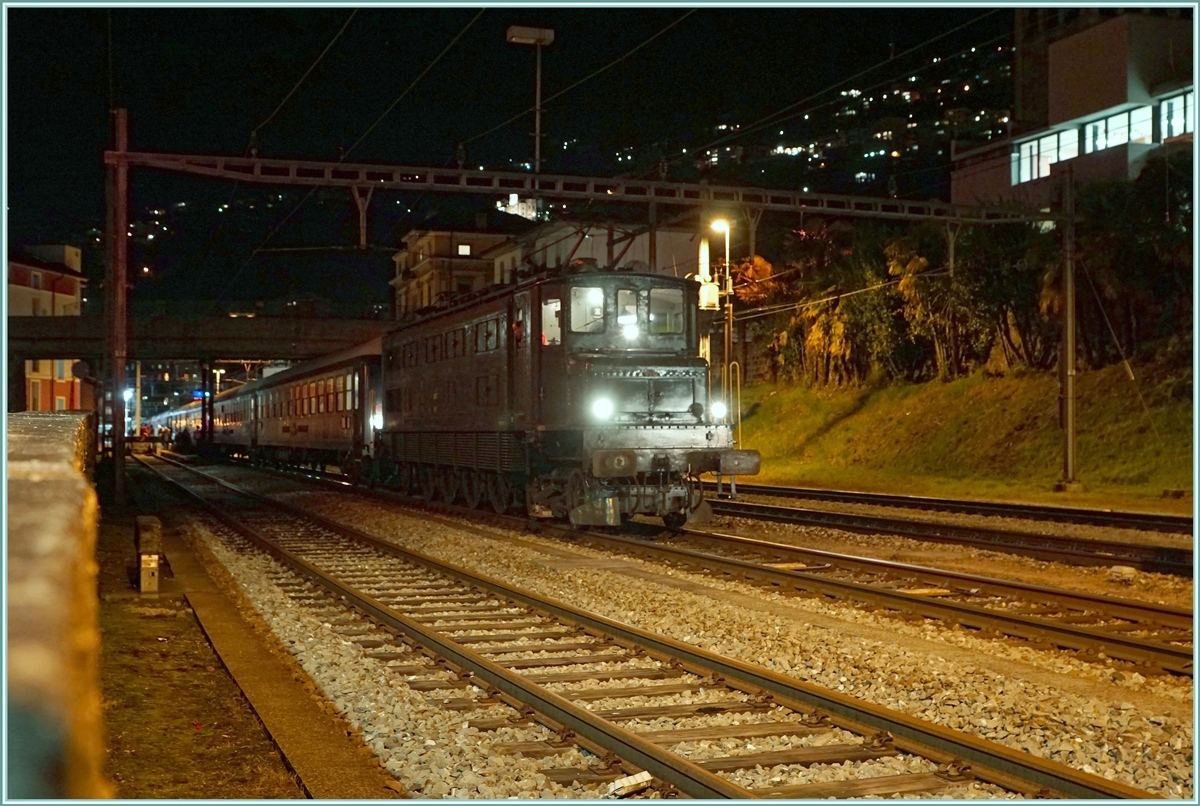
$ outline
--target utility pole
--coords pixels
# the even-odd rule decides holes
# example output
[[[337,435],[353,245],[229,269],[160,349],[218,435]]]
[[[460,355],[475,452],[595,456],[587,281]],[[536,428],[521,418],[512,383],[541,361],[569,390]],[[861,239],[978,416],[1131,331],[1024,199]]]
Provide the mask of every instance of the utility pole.
[[[125,424],[124,386],[126,379],[127,335],[126,281],[127,275],[128,228],[127,197],[128,164],[126,156],[128,149],[128,125],[127,108],[113,109],[115,149],[115,158],[109,165],[107,179],[108,264],[106,274],[106,288],[109,334],[109,354],[112,415],[110,423],[112,442],[113,480],[113,496],[118,506],[125,504],[124,428]]]
[[[1075,405],[1076,343],[1076,292],[1074,272],[1075,228],[1075,213],[1072,165],[1067,164],[1063,177],[1062,202],[1065,216],[1063,284],[1064,303],[1061,370],[1060,375],[1062,411],[1063,447],[1063,477],[1054,487],[1061,492],[1083,492],[1084,486],[1076,480],[1076,428]]]

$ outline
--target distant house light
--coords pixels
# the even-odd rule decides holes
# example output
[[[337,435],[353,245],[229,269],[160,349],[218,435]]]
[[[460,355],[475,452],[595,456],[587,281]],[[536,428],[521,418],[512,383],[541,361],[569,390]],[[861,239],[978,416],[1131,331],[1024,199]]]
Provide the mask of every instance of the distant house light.
[[[471,256],[471,244],[467,243],[461,243],[457,245],[457,254],[460,256]]]

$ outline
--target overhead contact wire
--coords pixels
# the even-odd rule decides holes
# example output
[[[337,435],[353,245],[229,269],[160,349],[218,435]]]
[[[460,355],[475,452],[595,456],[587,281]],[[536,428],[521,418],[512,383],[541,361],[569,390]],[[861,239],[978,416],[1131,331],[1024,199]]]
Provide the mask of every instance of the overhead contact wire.
[[[377,120],[338,158],[337,162],[342,162],[349,157],[351,152],[375,129],[392,110],[451,49],[484,13],[487,9],[481,9],[404,91],[394,100]],[[317,191],[319,186],[314,185],[310,190],[296,205],[268,234],[252,251],[227,284],[221,295],[222,297],[259,253],[283,227]]]

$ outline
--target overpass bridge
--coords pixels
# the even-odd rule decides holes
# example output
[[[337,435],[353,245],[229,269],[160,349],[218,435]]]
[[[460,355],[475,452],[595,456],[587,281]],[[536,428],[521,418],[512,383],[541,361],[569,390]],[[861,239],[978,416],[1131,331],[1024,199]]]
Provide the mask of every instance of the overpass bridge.
[[[390,320],[281,317],[254,317],[162,315],[129,319],[127,361],[189,360],[206,363],[278,360],[301,361],[323,356],[370,340],[396,325]],[[109,332],[103,316],[7,316],[9,411],[25,409],[25,361],[35,359],[82,359],[97,372],[109,354]]]

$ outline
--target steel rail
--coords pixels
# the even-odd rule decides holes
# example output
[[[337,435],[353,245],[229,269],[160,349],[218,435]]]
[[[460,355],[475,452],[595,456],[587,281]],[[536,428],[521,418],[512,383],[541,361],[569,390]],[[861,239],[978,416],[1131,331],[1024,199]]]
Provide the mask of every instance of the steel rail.
[[[353,538],[402,557],[410,558],[432,569],[551,614],[707,670],[737,684],[771,692],[780,703],[799,710],[815,707],[834,715],[834,721],[861,735],[865,728],[889,732],[898,748],[939,762],[967,761],[977,777],[1016,791],[1028,791],[1029,785],[1073,798],[1098,799],[1158,799],[1152,793],[927,722],[805,682],[799,681],[745,662],[729,658],[579,609],[567,603],[513,588],[503,582],[387,542],[294,505],[241,490],[231,484],[189,468],[212,481]],[[577,710],[583,718],[588,713],[553,695],[549,705]],[[434,518],[453,527],[492,537],[486,530]],[[515,676],[500,668],[497,680]],[[648,761],[646,769],[658,774]],[[519,686],[519,679],[510,682]]]
[[[1190,578],[1194,575],[1193,552],[1188,549],[1100,540],[1066,538],[1038,533],[915,520],[907,518],[857,514],[718,499],[709,501],[714,514],[785,523],[817,525],[865,534],[890,533],[927,541],[975,545],[995,550],[1047,559],[1067,560],[1082,565],[1123,565]]]
[[[917,577],[936,584],[966,586],[997,595],[1020,595],[1024,600],[1084,610],[1093,609],[1121,619],[1176,629],[1192,629],[1193,613],[1183,608],[1108,597],[872,558],[837,553],[726,534],[685,530],[684,535],[739,545],[792,558],[806,558],[868,573],[892,572]],[[961,603],[950,614],[959,624],[1036,642],[1044,640],[1048,631],[1059,636],[1054,643],[1071,650],[1103,652],[1118,660],[1155,665],[1169,672],[1192,676],[1194,669],[1192,650],[1161,642],[1147,642],[1113,633],[1060,625],[1055,622]],[[819,574],[770,568],[757,562],[739,560],[617,537],[548,526],[574,539],[621,542],[622,550],[670,559],[682,556],[700,567],[722,563],[748,579],[761,579],[770,574],[771,584],[793,587],[808,579],[809,589],[834,598],[851,598],[868,604],[944,620],[951,603],[849,581],[831,580]],[[369,497],[399,505],[454,509],[450,506],[419,499],[401,502],[375,491]],[[313,476],[307,473],[301,475],[315,483],[343,488],[350,486],[325,475]],[[522,519],[512,518],[515,529]],[[987,618],[996,614],[996,622]]]
[[[193,491],[174,482],[225,524],[264,549],[283,564],[335,594],[345,597],[374,618],[434,651],[495,689],[630,763],[650,772],[659,779],[696,798],[752,798],[750,791],[681,758],[613,723],[597,717],[573,702],[525,680],[519,675],[388,607],[372,596],[325,574],[310,563],[294,555]],[[412,559],[443,574],[475,585],[481,582],[467,572],[399,547],[292,506],[246,490],[185,465],[177,465],[229,490],[368,544],[375,548],[406,559]]]
[[[1184,534],[1193,534],[1194,522],[1190,516],[1061,506],[972,500],[814,488],[738,483],[738,490],[744,494],[906,508],[938,510],[957,513],[1028,519]],[[705,490],[716,492],[716,484],[705,482]]]
[[[950,619],[965,626],[1034,641],[1045,641],[1076,651],[1104,652],[1110,657],[1135,663],[1147,663],[1178,674],[1193,675],[1193,650],[1159,642],[1146,642],[1124,637],[1120,634],[1050,622],[1033,617],[1007,613],[966,603],[940,600],[852,581],[832,579],[817,573],[772,568],[755,562],[723,557],[682,548],[657,545],[634,539],[588,533],[585,539],[594,542],[619,544],[625,551],[666,560],[685,561],[689,564],[752,580],[760,580],[780,588],[812,592],[833,598],[849,598],[872,605],[940,620]]]
[[[1109,597],[1028,583],[1017,580],[1007,580],[883,559],[851,555],[729,534],[686,529],[681,534],[691,539],[708,540],[735,545],[785,558],[804,559],[872,573],[882,572],[908,576],[930,583],[955,587],[964,591],[1010,596],[1015,592],[1024,600],[1067,606],[1073,609],[1100,610],[1115,617],[1180,629],[1192,629],[1194,616],[1191,610],[1176,606],[1156,604],[1132,599]]]

